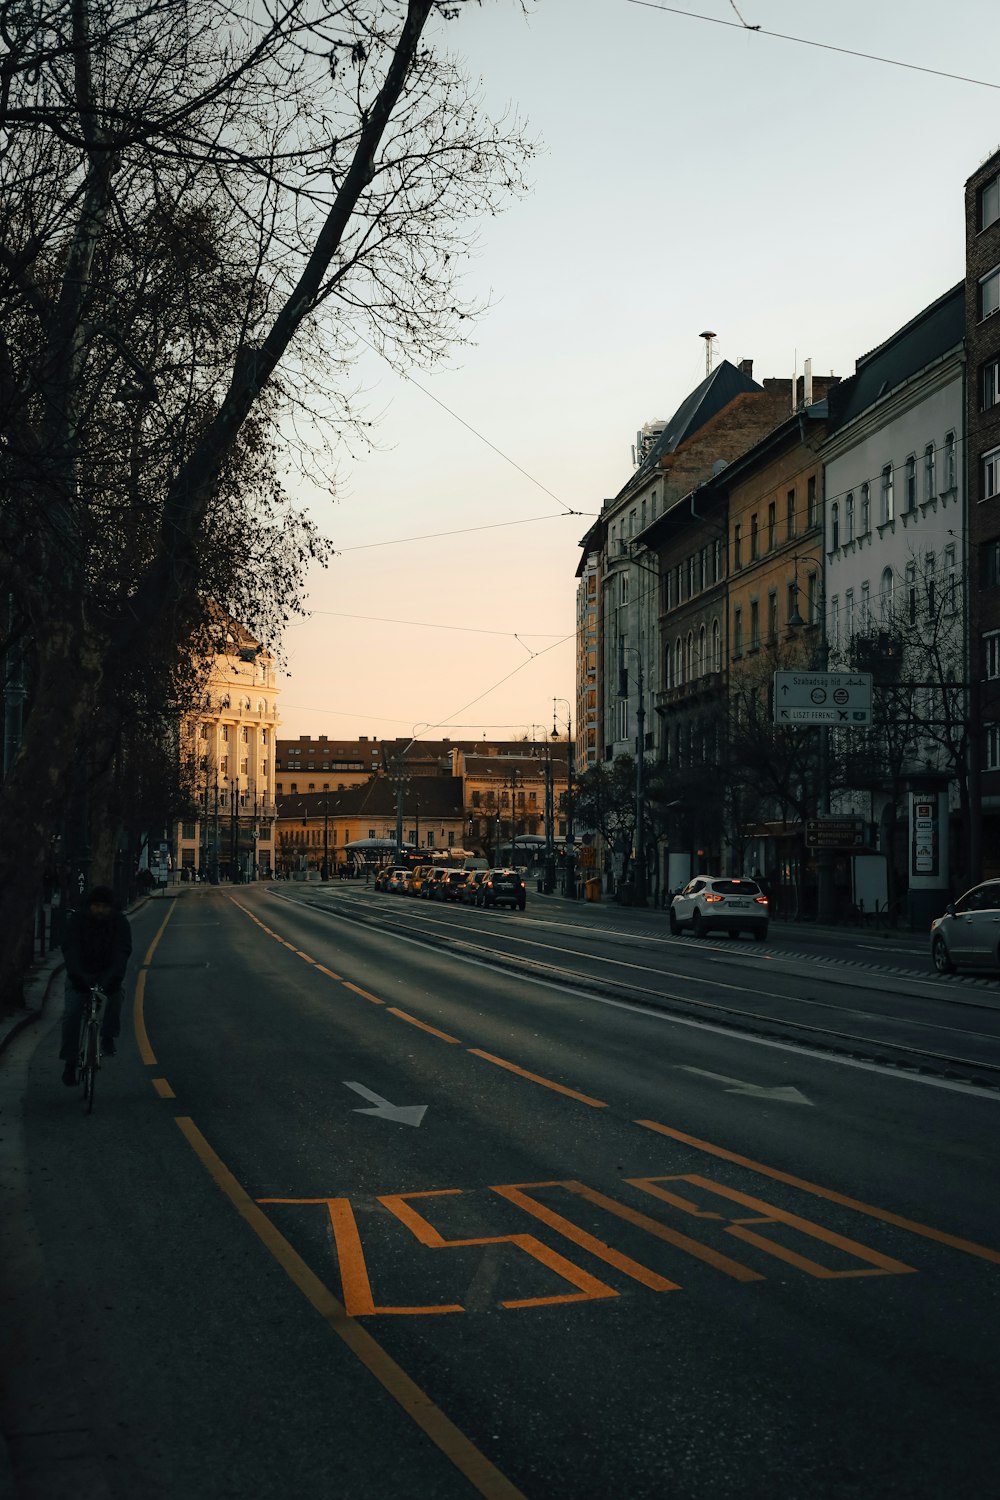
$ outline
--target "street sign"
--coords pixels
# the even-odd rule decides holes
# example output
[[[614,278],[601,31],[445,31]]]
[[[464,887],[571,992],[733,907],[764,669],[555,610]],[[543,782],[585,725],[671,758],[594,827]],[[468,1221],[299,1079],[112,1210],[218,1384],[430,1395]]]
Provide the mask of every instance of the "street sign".
[[[864,819],[851,817],[806,820],[805,841],[808,847],[816,849],[857,850],[865,846]]]
[[[872,674],[852,672],[779,672],[774,673],[774,720],[776,724],[809,724],[851,728],[866,727],[872,723]]]

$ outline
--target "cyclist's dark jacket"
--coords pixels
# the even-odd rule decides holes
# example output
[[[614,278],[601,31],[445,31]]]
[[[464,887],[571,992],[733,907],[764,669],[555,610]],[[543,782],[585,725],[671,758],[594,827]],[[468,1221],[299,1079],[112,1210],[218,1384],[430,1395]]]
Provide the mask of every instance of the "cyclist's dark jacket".
[[[68,983],[76,990],[86,991],[96,984],[109,994],[121,989],[132,948],[131,930],[126,918],[121,912],[113,912],[106,921],[95,920],[87,907],[70,915],[62,945]]]

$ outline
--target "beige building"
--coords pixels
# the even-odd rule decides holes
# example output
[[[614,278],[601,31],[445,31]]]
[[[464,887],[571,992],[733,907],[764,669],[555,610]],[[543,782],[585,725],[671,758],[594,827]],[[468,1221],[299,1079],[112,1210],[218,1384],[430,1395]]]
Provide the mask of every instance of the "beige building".
[[[206,878],[255,879],[275,870],[276,735],[280,720],[277,707],[278,691],[272,656],[234,622],[230,625],[226,651],[215,658],[200,706],[183,721],[179,740],[182,769],[193,787],[196,818],[176,824],[173,855],[175,872],[198,871]]]

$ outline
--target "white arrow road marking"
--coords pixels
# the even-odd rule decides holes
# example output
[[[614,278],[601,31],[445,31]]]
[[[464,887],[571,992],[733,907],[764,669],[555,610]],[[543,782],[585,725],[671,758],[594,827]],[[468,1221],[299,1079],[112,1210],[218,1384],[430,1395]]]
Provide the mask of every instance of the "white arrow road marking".
[[[412,1126],[419,1126],[428,1106],[396,1106],[365,1086],[357,1082],[345,1081],[345,1086],[372,1102],[373,1107],[357,1109],[353,1112],[365,1113]]]
[[[767,1087],[732,1078],[695,1067],[678,1065],[681,1070],[729,1085],[726,1091],[737,1093],[760,1099],[808,1105],[812,1108],[812,1102],[794,1086]]]

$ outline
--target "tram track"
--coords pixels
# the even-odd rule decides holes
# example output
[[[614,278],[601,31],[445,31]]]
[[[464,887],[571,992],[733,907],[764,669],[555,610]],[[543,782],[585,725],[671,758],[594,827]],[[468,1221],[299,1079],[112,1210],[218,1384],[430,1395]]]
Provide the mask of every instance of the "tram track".
[[[680,1018],[793,1045],[898,1072],[921,1074],[964,1083],[991,1093],[1000,1093],[1000,1037],[910,1017],[894,1017],[896,1024],[977,1038],[996,1045],[997,1060],[970,1057],[932,1045],[863,1034],[839,1026],[774,1014],[727,999],[705,999],[606,973],[589,973],[551,961],[486,946],[440,928],[430,932],[423,924],[386,921],[390,913],[361,909],[353,902],[335,904],[306,897],[297,899],[275,892],[280,898],[392,936],[507,972],[524,975],[546,984],[673,1015]],[[877,1024],[884,1018],[848,1005],[804,997],[774,996],[780,1004],[808,1005],[813,1011],[825,1009]],[[643,968],[594,952],[587,957],[596,966]],[[842,962],[823,977],[831,984],[850,971]],[[711,975],[705,982],[735,988]],[[513,933],[509,935],[518,942],[535,940]],[[753,957],[761,957],[761,950],[755,945]],[[900,970],[900,979],[913,977]]]

